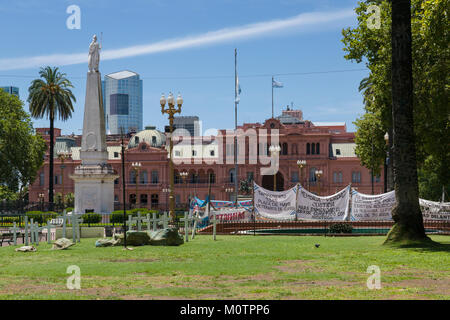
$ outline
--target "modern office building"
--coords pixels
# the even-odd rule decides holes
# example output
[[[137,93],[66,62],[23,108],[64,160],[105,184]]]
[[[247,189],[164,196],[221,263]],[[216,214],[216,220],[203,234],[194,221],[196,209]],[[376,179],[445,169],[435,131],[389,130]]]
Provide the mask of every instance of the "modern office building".
[[[15,96],[19,97],[19,89],[18,87],[10,86],[4,86],[0,87],[0,89],[2,89],[7,92],[7,93],[17,95]]]
[[[201,135],[200,130],[200,124],[199,117],[197,116],[175,116],[174,119],[174,130],[179,129],[184,129],[188,131],[191,136],[193,136],[197,137]]]
[[[143,128],[143,85],[142,81],[137,73],[126,70],[106,75],[102,84],[103,97],[105,113],[105,122],[107,134],[120,134],[122,126],[125,133],[134,132],[140,132]]]

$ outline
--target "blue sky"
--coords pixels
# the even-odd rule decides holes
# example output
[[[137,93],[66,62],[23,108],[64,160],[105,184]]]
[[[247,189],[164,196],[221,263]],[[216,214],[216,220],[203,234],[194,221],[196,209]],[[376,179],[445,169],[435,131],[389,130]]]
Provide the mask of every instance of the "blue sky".
[[[100,61],[101,76],[125,69],[138,72],[143,80],[144,125],[154,125],[161,129],[169,121],[160,112],[159,99],[162,92],[181,92],[184,99],[182,115],[198,115],[203,122],[203,129],[214,128],[225,129],[234,127],[234,48],[238,48],[238,70],[242,91],[238,114],[238,122],[262,122],[271,116],[271,74],[308,73],[314,74],[280,75],[275,78],[284,84],[284,88],[275,89],[275,115],[281,114],[281,110],[292,103],[303,111],[304,118],[313,121],[346,121],[349,131],[354,131],[353,121],[363,112],[362,96],[358,91],[359,81],[369,73],[363,64],[352,63],[344,59],[341,29],[357,24],[355,14],[346,14],[357,5],[357,1],[343,0],[157,0],[130,0],[126,1],[106,0],[0,0],[0,27],[2,31],[2,49],[0,53],[0,86],[11,85],[19,87],[21,99],[26,100],[28,87],[32,79],[38,77],[39,64],[29,64],[31,58],[44,55],[43,63],[53,66],[58,64],[75,86],[74,93],[77,99],[73,117],[65,123],[57,121],[55,126],[63,129],[63,134],[81,133],[84,106],[87,63],[69,64],[68,54],[87,54],[92,35],[103,33],[103,55],[111,57]],[[68,30],[66,8],[73,3],[81,8],[81,30]],[[197,45],[186,45],[170,50],[170,44],[178,44],[186,40],[202,38],[206,35],[209,39]],[[139,45],[153,45],[159,48],[146,54],[132,55],[133,50]],[[127,57],[115,58],[114,49],[129,48],[125,50]],[[48,126],[48,119],[34,120],[35,127]],[[313,73],[338,70],[358,70],[350,72],[328,73]],[[242,32],[251,28],[257,31],[245,36]]]

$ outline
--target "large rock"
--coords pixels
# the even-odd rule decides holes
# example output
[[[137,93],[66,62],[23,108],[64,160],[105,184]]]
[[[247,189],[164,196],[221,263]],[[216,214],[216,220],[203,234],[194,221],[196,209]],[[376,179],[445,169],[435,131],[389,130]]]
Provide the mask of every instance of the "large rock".
[[[141,231],[137,231],[129,230],[131,231],[127,231],[126,235],[127,235],[126,241],[127,245],[136,246],[140,246],[149,244],[150,238],[147,232]]]
[[[104,238],[102,239],[98,239],[95,244],[95,247],[107,247],[114,246],[114,245],[116,241],[112,239],[108,239]]]
[[[75,244],[70,240],[66,238],[61,238],[57,240],[53,243],[53,245],[52,249],[61,250],[67,249],[69,247]]]
[[[166,246],[176,246],[180,245],[184,243],[183,237],[179,234],[177,229],[175,228],[168,228],[159,230],[155,231],[152,231],[148,232],[150,239],[149,243],[152,245],[159,246],[157,245]]]
[[[21,246],[23,247],[17,248],[14,250],[17,252],[34,252],[38,250],[33,246]]]

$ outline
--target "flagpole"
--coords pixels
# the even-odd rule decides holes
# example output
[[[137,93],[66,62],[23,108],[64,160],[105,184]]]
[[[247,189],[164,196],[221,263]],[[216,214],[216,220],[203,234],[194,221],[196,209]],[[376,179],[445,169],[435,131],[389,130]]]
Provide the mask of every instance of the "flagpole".
[[[238,174],[237,153],[237,93],[238,95],[237,90],[238,90],[237,85],[237,50],[235,47],[235,126],[234,145],[234,149],[235,169],[235,182],[234,180],[235,188],[235,206],[237,205],[238,185]]]
[[[272,118],[274,118],[274,93],[273,86],[274,78],[272,75],[272,81],[271,85],[272,89]]]

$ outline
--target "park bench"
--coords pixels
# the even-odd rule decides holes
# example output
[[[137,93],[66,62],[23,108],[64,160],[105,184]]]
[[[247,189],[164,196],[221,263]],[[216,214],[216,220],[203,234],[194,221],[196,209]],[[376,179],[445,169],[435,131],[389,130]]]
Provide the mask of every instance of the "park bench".
[[[4,233],[0,233],[0,246],[3,246],[3,243],[7,241],[10,246],[13,242],[13,233],[6,232]]]

